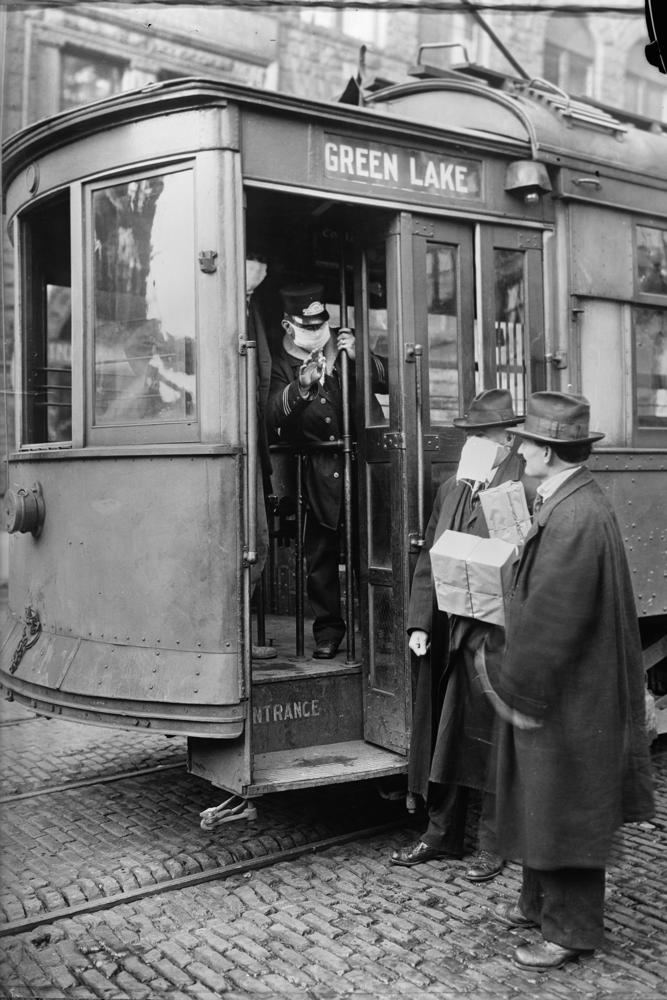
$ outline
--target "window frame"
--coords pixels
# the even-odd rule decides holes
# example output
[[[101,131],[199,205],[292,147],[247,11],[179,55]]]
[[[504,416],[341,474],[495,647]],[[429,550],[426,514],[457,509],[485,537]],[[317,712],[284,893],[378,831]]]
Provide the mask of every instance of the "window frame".
[[[198,241],[197,233],[198,211],[197,156],[134,168],[126,167],[95,178],[82,185],[83,215],[83,270],[85,343],[84,347],[85,367],[85,442],[90,446],[193,443],[201,440],[202,350],[199,299],[196,264],[192,261],[192,278],[194,291],[195,359],[196,390],[194,416],[180,420],[145,422],[133,422],[96,425],[94,421],[95,391],[96,381],[94,339],[95,331],[94,214],[93,205],[95,193],[105,189],[155,177],[187,172],[191,174],[193,243],[193,250],[196,256]]]
[[[635,337],[633,313],[635,309],[652,308],[662,310],[667,320],[667,293],[646,292],[639,287],[638,244],[637,228],[655,229],[667,234],[667,223],[665,219],[649,218],[636,216],[632,220],[633,299],[628,303],[628,335],[630,339],[632,364],[632,396],[631,403],[633,434],[633,447],[665,447],[667,443],[667,426],[640,426],[638,415],[638,393],[637,346]]]

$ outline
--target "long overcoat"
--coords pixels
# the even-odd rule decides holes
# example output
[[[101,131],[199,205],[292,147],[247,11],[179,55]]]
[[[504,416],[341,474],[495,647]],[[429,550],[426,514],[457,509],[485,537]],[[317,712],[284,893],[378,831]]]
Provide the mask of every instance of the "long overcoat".
[[[488,758],[494,720],[493,709],[474,674],[471,649],[488,631],[501,631],[495,626],[441,612],[438,608],[431,569],[430,549],[446,528],[488,538],[488,530],[481,505],[472,501],[471,484],[452,477],[441,485],[437,493],[412,581],[407,626],[409,632],[419,628],[429,634],[431,646],[425,657],[413,658],[413,720],[409,754],[408,789],[427,800],[429,783],[459,783],[474,787],[486,787],[488,779]],[[521,479],[524,466],[523,458],[513,450],[497,469],[490,486]]]
[[[507,705],[541,722],[539,728],[519,729],[506,722],[499,722],[496,793],[498,850],[506,858],[520,858],[527,866],[540,870],[605,867],[614,831],[624,822],[648,819],[653,814],[653,790],[645,720],[643,668],[634,597],[623,543],[614,512],[588,470],[582,467],[561,485],[540,510],[526,540],[516,572],[506,627],[506,646],[496,691]]]

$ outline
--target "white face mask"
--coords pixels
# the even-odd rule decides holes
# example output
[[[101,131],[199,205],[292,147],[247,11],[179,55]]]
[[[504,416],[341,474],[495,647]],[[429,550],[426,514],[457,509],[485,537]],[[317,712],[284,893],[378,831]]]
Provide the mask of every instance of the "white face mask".
[[[311,352],[317,350],[321,350],[330,338],[330,331],[329,324],[325,323],[323,326],[316,328],[303,328],[295,324],[290,324],[291,331],[295,345],[306,351]]]

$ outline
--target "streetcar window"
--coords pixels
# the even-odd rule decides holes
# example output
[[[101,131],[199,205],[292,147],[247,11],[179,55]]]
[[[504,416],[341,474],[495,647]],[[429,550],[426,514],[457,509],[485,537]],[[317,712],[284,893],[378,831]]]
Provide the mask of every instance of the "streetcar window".
[[[26,444],[58,443],[71,441],[71,293],[69,196],[61,196],[26,214],[22,220],[22,244],[24,268],[25,336],[23,438]]]
[[[667,428],[667,309],[637,307],[632,308],[633,338],[635,346],[636,398],[637,423],[639,428]]]
[[[525,266],[525,254],[521,251],[494,248],[495,297],[495,338],[497,386],[509,390],[512,396],[515,413],[525,413],[526,385],[526,371],[524,341],[525,286],[524,274]]]
[[[459,412],[458,343],[458,271],[457,248],[430,242],[427,247],[426,267],[427,285],[427,322],[429,349],[429,391],[431,424],[436,425],[450,425]]]
[[[196,350],[194,201],[192,171],[175,171],[98,189],[93,192],[94,246],[93,274],[94,354],[94,425],[100,426],[191,421],[196,415]]]
[[[644,226],[636,226],[636,261],[638,290],[643,293],[663,295],[667,293],[667,230]]]

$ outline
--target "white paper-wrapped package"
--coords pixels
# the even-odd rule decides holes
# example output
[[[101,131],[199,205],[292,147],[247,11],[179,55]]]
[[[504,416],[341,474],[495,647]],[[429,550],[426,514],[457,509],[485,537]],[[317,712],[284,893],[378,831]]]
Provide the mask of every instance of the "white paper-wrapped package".
[[[531,519],[528,509],[524,487],[521,482],[505,482],[500,485],[480,492],[479,497],[486,521],[490,537],[502,539],[514,545],[522,545],[531,526]]]
[[[514,564],[518,556],[517,547],[499,538],[483,538],[447,529],[437,540],[430,551],[432,570],[439,609],[448,613],[477,619],[499,625],[505,625],[505,601],[511,585]]]

